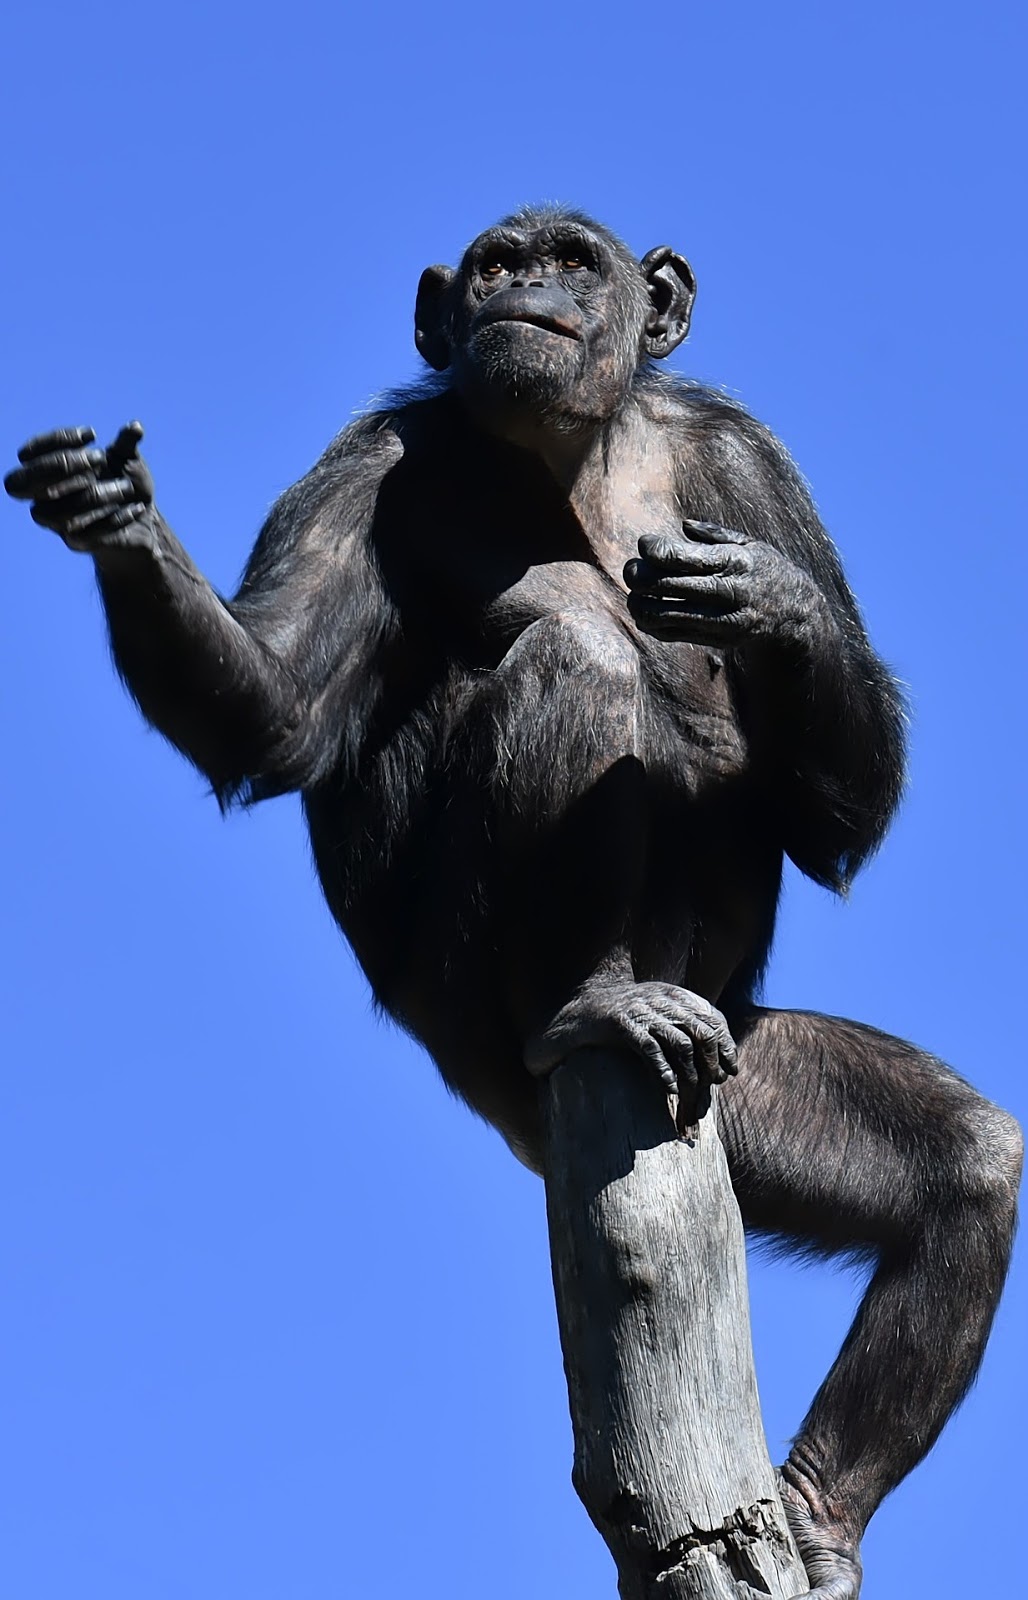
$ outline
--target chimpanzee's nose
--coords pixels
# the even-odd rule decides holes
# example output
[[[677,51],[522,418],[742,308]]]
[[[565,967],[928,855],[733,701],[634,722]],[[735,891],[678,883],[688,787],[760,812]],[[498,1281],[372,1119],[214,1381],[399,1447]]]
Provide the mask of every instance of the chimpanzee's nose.
[[[539,276],[533,276],[525,270],[513,279],[510,286],[512,288],[524,288],[528,287],[535,288],[545,288],[544,280]]]

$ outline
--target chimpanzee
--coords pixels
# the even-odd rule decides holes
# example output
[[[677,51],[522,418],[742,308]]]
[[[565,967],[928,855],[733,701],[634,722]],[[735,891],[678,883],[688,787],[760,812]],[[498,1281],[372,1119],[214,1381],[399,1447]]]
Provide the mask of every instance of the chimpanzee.
[[[902,712],[896,685],[872,650],[834,549],[784,448],[734,401],[654,367],[686,337],[696,285],[688,263],[666,246],[637,259],[606,229],[574,210],[526,209],[476,238],[457,270],[429,267],[417,290],[416,346],[437,374],[344,429],[309,473],[273,506],[233,600],[215,594],[157,511],[133,423],[104,451],[85,427],[49,433],[25,445],[6,485],[40,523],[94,558],[118,668],[145,715],[208,777],[223,803],[300,790],[323,889],[383,1008],[431,1051],[445,1080],[533,1166],[541,1166],[539,1080],[577,1046],[622,1043],[684,1092],[723,1081],[721,1130],[745,1223],[809,1250],[867,1256],[875,1267],[855,1322],[783,1468],[783,1494],[817,1600],[854,1600],[860,1584],[859,1537],[881,1499],[929,1449],[976,1373],[1008,1261],[1021,1149],[1017,1125],[931,1056],[859,1023],[759,1006],[785,855],[817,883],[841,891],[881,841],[902,787]]]

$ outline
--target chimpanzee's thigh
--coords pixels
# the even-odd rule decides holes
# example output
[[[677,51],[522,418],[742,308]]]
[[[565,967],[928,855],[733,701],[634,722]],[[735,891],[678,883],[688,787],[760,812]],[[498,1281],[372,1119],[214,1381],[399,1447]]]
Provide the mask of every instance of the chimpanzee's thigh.
[[[776,1234],[825,1252],[904,1253],[929,1214],[950,1203],[959,1207],[1000,1183],[1008,1187],[1020,1142],[1015,1123],[938,1060],[908,1043],[861,1024],[816,1013],[752,1009],[728,1018],[739,1049],[739,1075],[720,1090],[720,1123],[733,1182],[746,1226]]]

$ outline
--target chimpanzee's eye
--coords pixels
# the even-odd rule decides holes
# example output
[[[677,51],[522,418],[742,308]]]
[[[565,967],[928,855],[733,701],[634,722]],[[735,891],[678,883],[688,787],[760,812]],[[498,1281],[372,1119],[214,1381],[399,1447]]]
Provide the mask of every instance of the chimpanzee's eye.
[[[584,260],[579,256],[568,254],[562,258],[561,265],[563,270],[574,271],[580,270],[584,268],[586,264]]]
[[[480,269],[481,276],[486,279],[494,279],[501,275],[505,270],[502,262],[497,257],[484,262]]]

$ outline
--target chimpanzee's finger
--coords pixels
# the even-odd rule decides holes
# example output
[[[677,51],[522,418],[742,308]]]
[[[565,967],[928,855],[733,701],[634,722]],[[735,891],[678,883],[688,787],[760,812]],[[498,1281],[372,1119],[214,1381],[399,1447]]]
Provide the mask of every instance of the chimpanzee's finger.
[[[83,474],[67,479],[62,479],[45,490],[41,498],[52,502],[64,498],[98,481],[93,474]]]
[[[728,1075],[735,1076],[738,1072],[738,1057],[737,1046],[724,1020],[717,1031],[718,1047],[720,1059],[723,1069]]]
[[[93,429],[86,427],[75,427],[57,430],[32,437],[18,452],[18,461],[24,464],[43,454],[49,454],[65,448],[84,445],[92,443],[96,436]]]
[[[740,574],[748,568],[748,556],[736,546],[717,546],[672,539],[657,535],[640,538],[640,556],[627,563],[624,570],[625,581],[633,588],[647,588],[665,583],[669,577],[714,576],[721,574]]]
[[[127,504],[138,498],[138,488],[128,476],[110,479],[71,480],[58,486],[62,492],[56,496],[52,491],[43,502],[46,511],[69,516],[99,507]],[[76,482],[83,485],[75,490],[70,486]]]
[[[695,1043],[688,1035],[663,1018],[651,1024],[650,1032],[659,1042],[666,1060],[672,1063],[675,1081],[667,1086],[680,1094],[686,1094],[695,1083],[700,1069],[696,1057]]]
[[[708,615],[715,615],[738,609],[744,602],[745,585],[739,583],[737,574],[724,572],[720,573],[687,574],[664,577],[657,592],[651,595],[645,590],[634,589],[628,600],[644,606],[654,602],[666,604]]]
[[[117,472],[128,460],[137,455],[139,443],[143,437],[144,431],[142,424],[137,421],[132,421],[121,428],[115,440],[107,448],[106,453],[108,465],[111,470]]]
[[[675,640],[685,640],[698,644],[723,645],[727,642],[726,629],[731,633],[736,632],[734,613],[722,611],[699,610],[647,596],[629,596],[628,608],[632,619],[640,629],[654,636]]]
[[[18,499],[32,499],[42,496],[54,484],[88,471],[104,464],[105,456],[103,451],[95,448],[81,449],[65,449],[39,456],[5,476],[4,485],[9,495]]]
[[[725,1081],[726,1076],[736,1076],[738,1069],[735,1045],[726,1028],[718,1028],[703,1038],[702,1055],[709,1082],[716,1084]]]
[[[143,516],[146,508],[140,502],[124,506],[119,506],[114,508],[104,507],[92,510],[71,518],[64,525],[62,531],[71,538],[79,538],[91,531],[114,532]]]
[[[695,1050],[698,1074],[709,1084],[716,1085],[724,1082],[725,1074],[720,1058],[716,1040],[696,1037],[693,1041]]]
[[[29,515],[37,525],[58,532],[63,526],[63,519],[57,508],[44,501],[32,504],[29,508]]]
[[[635,1048],[655,1069],[668,1092],[673,1092],[677,1084],[677,1076],[673,1065],[666,1056],[652,1030],[646,1023],[636,1016],[626,1016],[622,1021],[622,1027],[629,1041]]]
[[[696,519],[684,518],[682,522],[683,529],[689,538],[712,544],[744,544],[748,542],[747,535],[720,525]]]
[[[691,547],[690,541],[678,534],[661,532],[641,535],[638,542],[639,557],[642,561],[667,570],[677,570],[682,560],[688,560]]]

